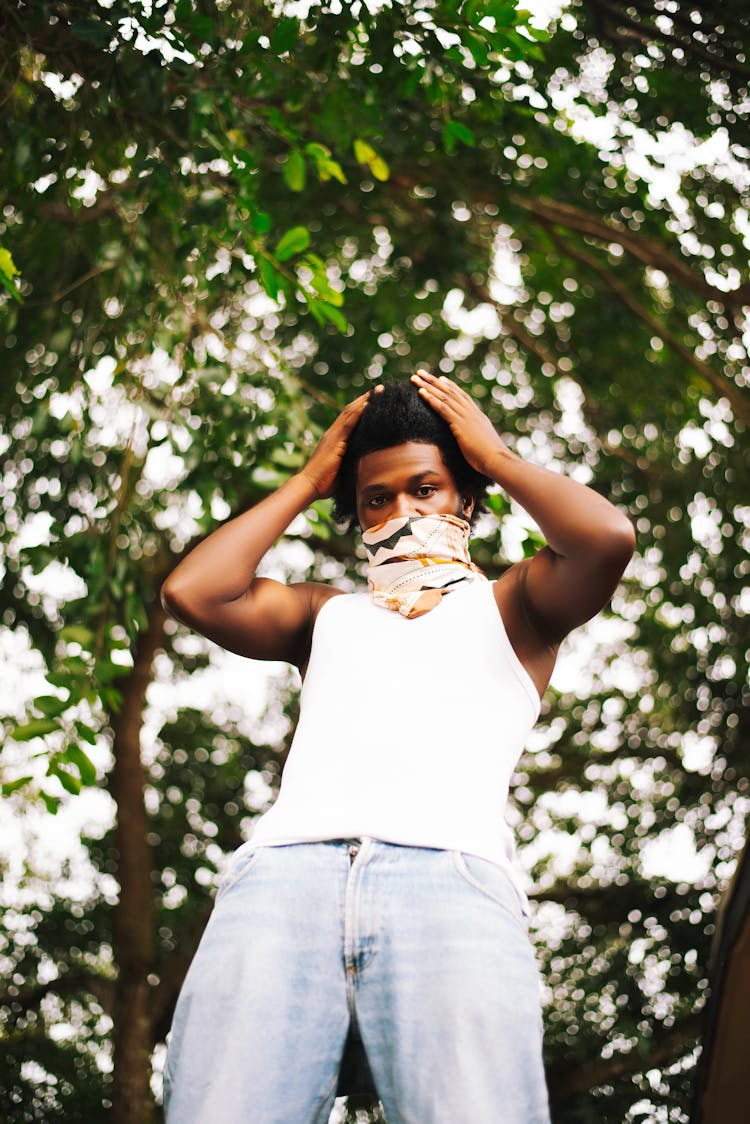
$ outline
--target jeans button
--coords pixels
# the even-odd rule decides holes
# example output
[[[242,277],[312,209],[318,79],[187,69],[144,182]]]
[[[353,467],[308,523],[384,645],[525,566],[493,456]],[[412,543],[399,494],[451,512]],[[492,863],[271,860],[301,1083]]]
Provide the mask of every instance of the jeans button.
[[[349,848],[350,863],[353,863],[354,859],[355,859],[359,849],[359,844],[351,844]]]

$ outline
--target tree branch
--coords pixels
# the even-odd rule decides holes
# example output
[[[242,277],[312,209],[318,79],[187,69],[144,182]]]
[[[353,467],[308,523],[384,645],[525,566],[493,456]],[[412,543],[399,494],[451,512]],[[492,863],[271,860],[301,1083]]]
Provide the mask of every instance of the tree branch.
[[[691,35],[681,37],[662,30],[655,24],[643,24],[628,15],[615,5],[604,0],[598,0],[597,5],[639,41],[647,44],[656,41],[673,48],[677,48],[703,62],[722,76],[727,69],[745,81],[750,75],[750,68],[739,63],[736,58],[730,59],[724,55],[718,56],[711,53]],[[673,13],[669,13],[669,18],[674,19]]]
[[[618,298],[627,309],[646,324],[678,357],[705,379],[718,394],[727,398],[737,416],[750,425],[750,402],[734,382],[697,357],[694,352],[669,331],[663,322],[638,301],[625,285],[616,278],[612,269],[608,269],[591,254],[579,247],[575,247],[551,227],[549,235],[562,253],[592,270]]]
[[[561,203],[545,197],[531,197],[514,192],[511,196],[514,203],[525,211],[534,215],[545,225],[559,225],[578,232],[606,244],[616,243],[646,266],[660,270],[673,280],[704,298],[719,302],[726,307],[738,311],[750,303],[750,285],[746,282],[731,291],[724,291],[709,283],[702,273],[675,257],[652,239],[628,230],[623,224],[612,219],[605,221],[593,214],[566,203]]]

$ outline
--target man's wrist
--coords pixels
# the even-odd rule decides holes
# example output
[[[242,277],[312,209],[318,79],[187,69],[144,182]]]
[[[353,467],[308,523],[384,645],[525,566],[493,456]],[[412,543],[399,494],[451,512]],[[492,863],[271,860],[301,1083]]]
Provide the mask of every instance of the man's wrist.
[[[496,483],[503,485],[508,471],[519,459],[503,442],[499,442],[497,446],[490,450],[485,458],[483,458],[481,471]]]
[[[291,480],[296,482],[303,492],[309,495],[308,504],[323,498],[321,490],[311,475],[310,476],[304,468],[299,470]]]

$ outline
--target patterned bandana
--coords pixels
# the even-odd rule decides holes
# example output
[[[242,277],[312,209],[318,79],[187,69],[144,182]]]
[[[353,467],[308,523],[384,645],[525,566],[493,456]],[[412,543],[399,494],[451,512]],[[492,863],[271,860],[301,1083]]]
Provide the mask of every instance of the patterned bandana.
[[[376,604],[411,618],[422,615],[436,606],[444,594],[451,592],[462,581],[488,580],[480,569],[470,560],[468,545],[470,528],[467,521],[451,515],[439,514],[420,517],[396,517],[363,532],[363,539],[369,562],[367,574],[371,594]]]

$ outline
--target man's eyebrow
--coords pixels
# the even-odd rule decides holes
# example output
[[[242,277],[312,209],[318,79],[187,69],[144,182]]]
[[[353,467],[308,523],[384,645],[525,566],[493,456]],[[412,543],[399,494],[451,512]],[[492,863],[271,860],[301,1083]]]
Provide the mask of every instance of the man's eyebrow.
[[[407,481],[407,486],[412,486],[424,480],[430,476],[440,478],[440,472],[436,469],[428,469],[410,477]],[[363,488],[361,493],[363,496],[389,490],[389,486],[384,483],[374,483]]]

